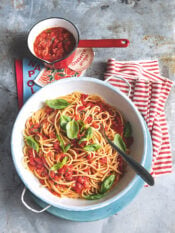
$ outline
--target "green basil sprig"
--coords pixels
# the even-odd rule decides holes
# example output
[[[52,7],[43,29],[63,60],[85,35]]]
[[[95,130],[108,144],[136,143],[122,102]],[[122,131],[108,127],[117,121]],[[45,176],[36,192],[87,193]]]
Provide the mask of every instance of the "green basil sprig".
[[[38,152],[39,152],[39,145],[35,140],[33,137],[29,136],[25,136],[26,143],[32,148]]]
[[[65,153],[70,149],[71,145],[72,144],[67,144],[64,148],[63,152]]]
[[[125,152],[126,150],[126,145],[122,138],[119,134],[115,134],[114,139],[114,144],[120,148],[121,150]]]
[[[66,157],[63,158],[62,162],[59,162],[53,165],[50,169],[50,170],[55,171],[59,170],[61,168],[67,163],[68,159],[67,155]]]
[[[61,137],[57,134],[57,136],[56,134],[58,141],[59,139],[60,145],[60,146],[63,152],[65,153],[70,149],[71,145],[72,144],[69,144],[65,146],[63,141]]]
[[[86,131],[85,135],[88,140],[92,138],[93,132],[92,128],[90,126]]]
[[[115,175],[113,174],[111,175],[109,175],[102,183],[100,189],[100,193],[98,194],[96,194],[84,196],[85,199],[90,200],[96,200],[101,198],[104,197],[105,193],[111,188],[115,180]]]
[[[51,108],[56,109],[63,109],[70,105],[71,104],[66,101],[67,100],[61,99],[54,99],[52,100],[46,100],[46,104]]]
[[[97,144],[89,144],[91,145],[86,145],[83,149],[90,152],[93,151],[97,151],[100,147],[101,149],[101,145]]]
[[[77,121],[73,120],[69,122],[66,124],[66,132],[67,136],[69,139],[73,139],[77,138],[79,130],[79,123],[78,125]]]
[[[100,194],[101,192],[102,194],[108,191],[112,186],[115,180],[115,175],[113,174],[111,175],[110,175],[102,182],[100,190]]]
[[[89,127],[86,131],[84,136],[79,140],[79,144],[84,141],[88,141],[92,138],[93,132],[91,127]]]
[[[90,195],[84,196],[85,199],[90,200],[96,200],[101,198],[105,195],[103,194],[93,194],[95,195]]]
[[[80,127],[80,132],[81,134],[86,127],[85,123],[81,120],[78,120],[78,123]]]
[[[132,131],[131,125],[130,122],[126,122],[124,126],[124,132],[123,136],[126,138],[127,138],[131,137]]]
[[[64,146],[64,143],[61,137],[57,134],[56,135],[56,136],[60,143],[60,146],[63,150]]]
[[[60,120],[60,125],[62,129],[66,130],[66,124],[71,121],[71,118],[70,117],[65,115],[61,115]]]

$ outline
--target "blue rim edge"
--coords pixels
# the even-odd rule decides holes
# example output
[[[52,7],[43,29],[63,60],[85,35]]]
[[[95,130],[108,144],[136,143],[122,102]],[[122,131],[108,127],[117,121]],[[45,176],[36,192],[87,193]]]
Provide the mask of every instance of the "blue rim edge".
[[[130,189],[129,192],[114,202],[109,205],[95,210],[91,210],[82,212],[83,211],[70,211],[57,208],[52,206],[48,209],[46,211],[51,214],[57,217],[73,221],[86,222],[95,221],[109,217],[119,212],[120,211],[132,201],[137,195],[141,189],[144,185],[144,181],[138,176],[137,175],[138,179],[135,184],[133,189]],[[147,152],[146,150],[147,157],[146,161],[145,166],[146,169],[150,170],[151,166],[152,158],[152,143],[150,135],[148,130],[145,125],[145,129],[147,132]],[[31,196],[38,205],[43,208],[47,206],[47,204],[35,196],[31,193],[30,192]]]
[[[136,192],[136,184],[140,179],[136,174],[135,176],[128,186],[116,196],[105,201],[101,203],[79,208],[80,207],[71,207],[71,208],[63,206],[58,204],[57,207],[53,206],[53,204],[54,203],[50,203],[53,207],[54,208],[61,208],[61,210],[70,211],[82,212],[90,210],[94,210],[102,208],[108,206],[118,200],[128,192],[132,189],[133,185]],[[46,88],[50,86],[54,85],[59,82],[61,85],[61,82],[66,82],[83,80],[85,81],[98,83],[104,86],[107,86],[115,92],[120,93],[121,96],[128,101],[130,105],[131,105],[138,116],[143,128],[145,128],[145,131],[147,131],[145,127],[145,123],[143,118],[137,109],[132,101],[123,93],[117,88],[113,86],[108,83],[98,79],[89,77],[80,77],[79,79],[75,78],[68,78],[51,83],[46,86]],[[15,122],[12,131],[11,142],[11,146],[12,158],[17,172],[23,182],[27,188],[28,189],[29,189],[31,193],[35,195],[35,192],[29,188],[27,183],[23,180],[22,175],[22,174],[18,168],[16,162],[14,158],[13,145],[12,147],[13,137],[14,139],[13,133],[15,126]],[[45,88],[43,88],[39,90],[29,98],[23,106],[18,114],[18,115],[16,119],[22,114],[23,107],[24,109],[27,104],[29,100],[30,102],[35,96],[39,95],[41,91]],[[145,155],[141,162],[141,163],[146,169],[146,157]],[[147,144],[147,135],[144,135],[144,139],[146,146]],[[144,150],[144,154],[146,153],[147,145]],[[43,196],[42,201],[47,202]],[[142,187],[138,187],[138,191]]]

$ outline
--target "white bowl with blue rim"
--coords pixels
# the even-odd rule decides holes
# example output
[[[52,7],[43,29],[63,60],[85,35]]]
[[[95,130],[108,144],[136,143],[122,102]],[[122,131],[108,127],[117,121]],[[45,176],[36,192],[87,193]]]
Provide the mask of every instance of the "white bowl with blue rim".
[[[29,170],[24,167],[23,160],[23,148],[24,144],[23,135],[26,120],[36,111],[41,108],[46,100],[56,98],[60,96],[64,96],[73,92],[77,91],[88,94],[95,94],[101,96],[106,102],[115,107],[124,115],[124,118],[130,122],[132,126],[132,130],[134,141],[130,149],[130,153],[133,158],[148,170],[151,168],[152,154],[152,146],[149,133],[142,116],[129,98],[118,89],[106,82],[94,78],[86,77],[79,78],[69,78],[60,80],[50,84],[39,90],[39,91],[29,98],[20,111],[17,117],[13,127],[11,141],[11,148],[13,161],[18,174],[26,187],[33,195],[38,204],[54,215],[64,218],[76,221],[91,221],[107,217],[116,213],[133,200],[133,199],[143,186],[144,184],[143,180],[137,175],[135,173],[131,167],[127,166],[127,169],[124,175],[116,186],[102,198],[98,200],[90,200],[66,198],[60,198],[54,195],[44,187],[42,187],[37,178]],[[22,200],[25,206],[32,210],[25,202],[22,194]]]

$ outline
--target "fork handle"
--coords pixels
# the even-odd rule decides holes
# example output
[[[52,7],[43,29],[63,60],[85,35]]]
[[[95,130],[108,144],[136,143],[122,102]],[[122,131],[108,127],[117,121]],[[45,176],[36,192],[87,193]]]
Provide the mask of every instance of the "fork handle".
[[[112,147],[114,147],[125,160],[128,164],[130,164],[135,171],[148,185],[153,186],[154,184],[154,180],[152,176],[142,165],[137,162],[131,157],[126,154],[118,147],[105,135],[108,142]]]

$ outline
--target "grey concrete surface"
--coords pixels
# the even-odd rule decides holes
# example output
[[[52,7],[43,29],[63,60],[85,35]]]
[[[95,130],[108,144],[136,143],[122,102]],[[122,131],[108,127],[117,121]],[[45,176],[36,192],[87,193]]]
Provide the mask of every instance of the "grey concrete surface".
[[[13,165],[10,149],[10,138],[12,126],[18,112],[16,87],[14,65],[14,59],[29,56],[26,46],[26,35],[31,26],[37,21],[44,18],[52,16],[57,16],[64,17],[74,22],[80,30],[82,39],[91,38],[119,38],[124,37],[129,39],[131,43],[127,49],[95,49],[96,54],[95,59],[91,67],[87,70],[87,75],[102,79],[107,59],[111,57],[121,60],[133,60],[159,58],[162,74],[175,81],[175,0],[169,0],[164,1],[160,0],[125,1],[109,0],[52,0],[48,1],[40,0],[0,0],[0,114],[0,233],[51,233],[55,232],[62,233],[88,233],[92,232],[101,233],[125,233],[129,232],[136,233],[175,233],[175,173],[158,177],[155,186],[150,188],[143,188],[130,205],[116,215],[112,217],[95,222],[85,223],[72,222],[60,219],[47,213],[37,214],[32,213],[21,204],[20,197],[23,188],[23,184],[17,175]],[[173,156],[175,155],[175,93],[173,88],[166,105],[166,113],[171,140]],[[34,206],[36,205],[28,196],[28,202]]]

